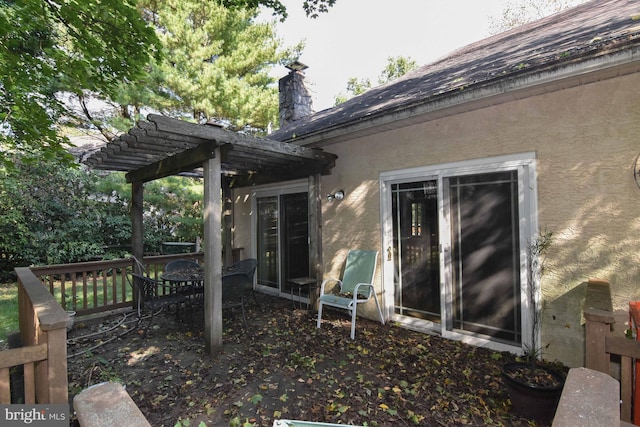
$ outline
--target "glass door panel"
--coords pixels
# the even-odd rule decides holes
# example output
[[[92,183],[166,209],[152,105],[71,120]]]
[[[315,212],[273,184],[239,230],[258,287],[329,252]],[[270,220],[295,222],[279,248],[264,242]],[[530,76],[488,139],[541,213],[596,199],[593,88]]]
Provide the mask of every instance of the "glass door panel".
[[[308,221],[308,198],[307,193],[296,193],[282,196],[283,212],[283,243],[283,273],[284,271],[283,283],[285,292],[289,292],[290,288],[289,279],[309,276],[309,244]]]
[[[438,221],[438,202],[437,180],[392,185],[393,249],[395,271],[394,312],[398,314],[440,322],[440,283]]]
[[[278,288],[278,260],[279,256],[278,243],[278,196],[264,197],[257,199],[257,210],[258,214],[257,221],[257,257],[258,261],[257,272],[257,280],[258,284],[274,288]]]
[[[517,343],[521,342],[519,238],[518,225],[518,184],[516,171],[454,177],[444,181],[449,183],[451,230],[452,264],[452,328],[490,336],[494,339]]]
[[[257,221],[257,257],[258,261],[257,274],[258,284],[276,289],[282,292],[289,292],[288,280],[292,278],[309,276],[308,196],[306,192],[262,197],[257,197],[256,204],[258,214]]]

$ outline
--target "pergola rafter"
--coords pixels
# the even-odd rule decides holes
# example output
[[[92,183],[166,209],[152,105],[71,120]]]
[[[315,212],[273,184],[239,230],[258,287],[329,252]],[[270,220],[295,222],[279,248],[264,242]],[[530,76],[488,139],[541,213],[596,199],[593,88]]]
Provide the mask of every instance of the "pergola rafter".
[[[126,134],[121,135],[88,158],[85,163],[94,169],[136,172],[126,178],[129,182],[158,179],[159,175],[167,176],[175,174],[175,162],[167,159],[192,149],[194,153],[200,153],[204,145],[223,148],[220,161],[223,175],[234,176],[235,186],[246,186],[302,178],[315,174],[328,174],[335,163],[336,156],[318,149],[305,147],[228,131],[215,126],[195,124],[180,120],[152,114],[146,120],[140,122]],[[192,166],[182,156],[180,172],[202,167],[202,158],[194,159]],[[142,168],[156,171],[145,176],[139,175]]]

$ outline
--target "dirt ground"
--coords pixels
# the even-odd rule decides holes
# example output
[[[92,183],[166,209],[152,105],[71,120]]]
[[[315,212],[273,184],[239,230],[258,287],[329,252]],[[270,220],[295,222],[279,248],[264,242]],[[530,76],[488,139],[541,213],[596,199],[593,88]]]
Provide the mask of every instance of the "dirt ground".
[[[224,313],[224,349],[211,356],[204,351],[202,310],[162,313],[154,318],[150,328],[145,335],[133,315],[120,314],[96,321],[78,319],[69,334],[69,382],[70,398],[88,386],[105,381],[120,381],[153,426],[272,426],[275,419],[289,419],[369,426],[418,426],[487,425],[524,426],[537,424],[510,413],[510,404],[500,378],[500,367],[514,356],[469,346],[430,335],[358,318],[355,341],[349,338],[350,321],[345,312],[326,310],[321,330],[316,328],[315,317],[305,310],[294,310],[290,300],[260,295],[258,305],[250,298],[246,304],[247,327],[243,326],[239,310]]]

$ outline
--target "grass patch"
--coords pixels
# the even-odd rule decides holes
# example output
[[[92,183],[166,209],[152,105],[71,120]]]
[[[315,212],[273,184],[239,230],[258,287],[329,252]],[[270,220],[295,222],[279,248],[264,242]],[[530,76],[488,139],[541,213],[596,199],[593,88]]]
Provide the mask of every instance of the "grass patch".
[[[7,342],[7,338],[8,334],[19,330],[18,310],[18,290],[17,283],[7,283],[5,284],[0,284],[0,347],[4,347]]]

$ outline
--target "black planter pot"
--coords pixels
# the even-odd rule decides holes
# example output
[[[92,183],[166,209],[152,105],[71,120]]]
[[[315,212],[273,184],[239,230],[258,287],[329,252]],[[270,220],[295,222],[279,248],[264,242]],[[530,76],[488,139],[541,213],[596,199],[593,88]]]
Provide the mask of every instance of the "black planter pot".
[[[506,387],[509,394],[512,405],[512,410],[523,417],[541,422],[547,424],[552,421],[563,389],[565,378],[562,374],[552,369],[537,365],[537,369],[542,369],[558,381],[560,385],[554,386],[541,386],[528,384],[519,378],[513,376],[513,373],[524,367],[530,367],[527,363],[520,362],[506,363],[502,369],[502,374],[503,382]]]

